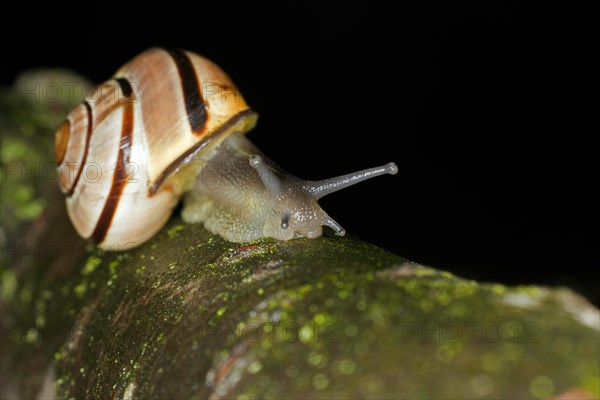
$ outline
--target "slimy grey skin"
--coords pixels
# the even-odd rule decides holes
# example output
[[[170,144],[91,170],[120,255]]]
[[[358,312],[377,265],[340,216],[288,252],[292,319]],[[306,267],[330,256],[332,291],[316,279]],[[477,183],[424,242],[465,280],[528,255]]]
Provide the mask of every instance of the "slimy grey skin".
[[[317,181],[303,180],[287,173],[268,158],[259,150],[242,134],[234,133],[224,140],[214,152],[210,159],[204,160],[206,164],[202,173],[198,175],[193,188],[184,200],[183,219],[189,223],[204,223],[206,228],[232,242],[247,242],[263,237],[269,237],[281,240],[288,240],[302,237],[315,238],[322,235],[323,226],[331,227],[337,235],[345,235],[345,230],[319,206],[318,200],[326,195],[371,178],[385,174],[397,174],[397,165],[392,163],[333,178]]]

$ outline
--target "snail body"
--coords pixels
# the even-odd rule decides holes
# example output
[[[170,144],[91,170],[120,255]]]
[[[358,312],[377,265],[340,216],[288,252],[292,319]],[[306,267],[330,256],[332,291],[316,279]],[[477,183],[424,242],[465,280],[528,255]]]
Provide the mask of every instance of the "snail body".
[[[190,223],[203,223],[207,229],[233,242],[243,242],[268,237],[285,240],[301,237],[313,238],[322,235],[322,225],[330,226],[340,235],[345,231],[319,207],[317,200],[327,194],[371,177],[387,173],[396,174],[397,168],[393,163],[336,178],[319,181],[305,181],[288,174],[271,161],[243,135],[256,125],[257,114],[250,109],[229,77],[214,63],[196,54],[181,50],[169,50],[154,48],[139,55],[119,69],[114,78],[98,86],[90,98],[71,111],[55,136],[55,154],[60,174],[59,185],[66,197],[68,214],[79,234],[106,250],[119,250],[136,246],[146,241],[164,226],[178,202],[184,197],[183,220]]]

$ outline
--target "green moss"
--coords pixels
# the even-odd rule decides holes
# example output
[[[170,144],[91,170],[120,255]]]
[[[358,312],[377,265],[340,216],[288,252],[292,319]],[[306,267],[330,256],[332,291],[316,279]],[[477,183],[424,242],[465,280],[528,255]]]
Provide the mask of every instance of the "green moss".
[[[548,398],[555,393],[555,385],[552,379],[546,376],[538,375],[531,380],[529,387],[530,392],[535,398],[544,399]]]
[[[11,302],[13,299],[17,290],[17,282],[15,274],[9,270],[4,270],[0,275],[0,299],[4,302]]]
[[[596,375],[595,376],[589,375],[583,377],[580,386],[586,389],[593,395],[597,397],[600,397],[600,376]]]
[[[87,290],[88,284],[87,280],[82,280],[78,285],[74,287],[74,291],[78,298],[83,298]]]
[[[94,256],[90,256],[87,260],[81,272],[83,274],[82,275],[86,276],[91,274],[95,271],[96,267],[100,265],[103,261],[99,258]]]
[[[169,238],[174,239],[178,237],[179,236],[179,232],[183,231],[185,229],[185,225],[177,225],[167,231]]]

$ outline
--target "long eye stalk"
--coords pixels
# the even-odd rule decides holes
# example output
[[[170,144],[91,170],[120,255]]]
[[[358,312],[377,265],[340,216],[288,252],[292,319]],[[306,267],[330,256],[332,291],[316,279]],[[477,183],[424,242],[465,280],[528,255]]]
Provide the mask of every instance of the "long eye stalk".
[[[398,168],[395,163],[392,162],[385,165],[364,170],[332,178],[316,181],[306,181],[304,187],[315,199],[319,199],[329,194],[343,189],[358,183],[381,175],[388,174],[394,175],[398,172]]]

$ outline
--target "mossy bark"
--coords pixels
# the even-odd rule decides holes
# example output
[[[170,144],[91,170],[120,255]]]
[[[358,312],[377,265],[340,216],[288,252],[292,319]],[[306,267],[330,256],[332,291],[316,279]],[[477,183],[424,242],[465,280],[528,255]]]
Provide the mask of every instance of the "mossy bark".
[[[353,237],[329,236],[283,242],[264,240],[242,245],[228,243],[197,225],[186,225],[176,216],[154,239],[138,248],[124,253],[104,253],[80,241],[72,231],[57,189],[37,192],[47,200],[43,212],[23,229],[10,230],[38,245],[38,251],[21,254],[3,246],[1,322],[3,327],[1,360],[2,398],[46,396],[65,398],[428,398],[545,398],[577,388],[581,397],[599,395],[599,311],[567,288],[513,287],[473,282],[411,262]],[[58,244],[60,255],[40,251],[52,243]],[[37,135],[48,135],[49,129],[39,129]]]

